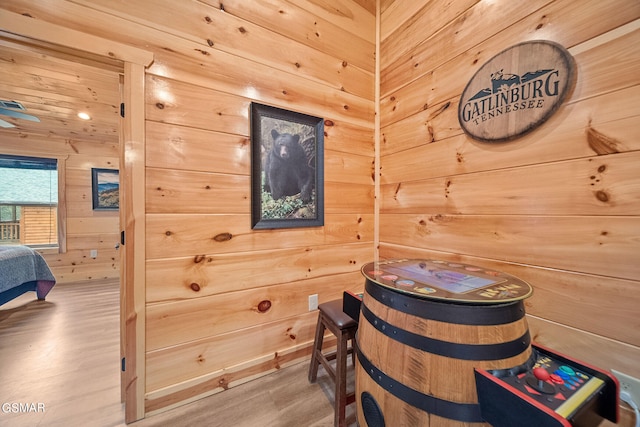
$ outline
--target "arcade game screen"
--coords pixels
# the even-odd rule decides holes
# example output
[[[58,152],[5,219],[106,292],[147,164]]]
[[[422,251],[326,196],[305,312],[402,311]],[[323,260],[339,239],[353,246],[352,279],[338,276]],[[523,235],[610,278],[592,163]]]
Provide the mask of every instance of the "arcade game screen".
[[[402,265],[398,264],[385,266],[385,272],[396,274],[401,277],[411,279],[421,283],[427,284],[448,292],[460,294],[469,292],[491,285],[506,281],[504,278],[491,278],[483,277],[477,274],[470,274],[437,268],[429,268],[426,263],[414,263]]]

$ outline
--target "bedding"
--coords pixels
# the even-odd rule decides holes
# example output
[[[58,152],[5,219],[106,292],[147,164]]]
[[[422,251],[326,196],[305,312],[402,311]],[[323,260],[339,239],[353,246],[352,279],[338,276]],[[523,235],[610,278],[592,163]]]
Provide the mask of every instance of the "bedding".
[[[39,300],[44,300],[47,295],[56,283],[56,280],[48,265],[40,253],[26,246],[14,246],[0,246],[0,305],[1,305],[29,291],[35,291]]]

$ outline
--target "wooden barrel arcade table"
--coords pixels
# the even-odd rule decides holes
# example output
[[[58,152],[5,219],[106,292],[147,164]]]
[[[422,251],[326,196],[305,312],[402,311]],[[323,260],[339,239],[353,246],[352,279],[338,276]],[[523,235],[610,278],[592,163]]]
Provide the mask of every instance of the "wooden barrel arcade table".
[[[437,260],[391,260],[366,264],[361,268],[366,281],[360,317],[357,341],[360,362],[356,374],[357,395],[364,394],[357,417],[361,426],[375,426],[380,411],[388,425],[437,426],[466,425],[483,422],[479,411],[473,368],[506,369],[527,363],[531,356],[530,339],[522,300],[532,294],[532,286],[517,278],[504,273],[474,266]]]
[[[571,425],[567,418],[573,417],[593,395],[602,395],[606,385],[608,391],[615,390],[615,385],[607,375],[555,355],[543,354],[532,345],[526,320],[523,300],[532,294],[532,287],[523,280],[502,272],[466,264],[426,259],[400,259],[367,263],[361,268],[366,281],[358,318],[356,382],[357,419],[360,427],[431,426],[472,426],[501,425],[525,425],[517,412],[528,413],[526,407],[536,407],[526,418],[534,425]],[[572,397],[577,392],[555,384],[550,392],[551,382],[546,376],[542,381],[530,375],[542,362],[550,369],[553,358],[553,370],[570,363],[583,377],[582,396]],[[478,375],[488,390],[480,397],[476,385]],[[553,411],[563,404],[571,408],[560,415]],[[616,408],[615,398],[608,398],[607,405],[596,405]],[[490,402],[481,407],[479,397]],[[511,384],[499,381],[500,377],[510,379]],[[525,407],[520,411],[514,408],[521,404]],[[512,404],[504,404],[514,396]],[[508,420],[512,412],[516,419]],[[505,396],[493,398],[504,392]]]

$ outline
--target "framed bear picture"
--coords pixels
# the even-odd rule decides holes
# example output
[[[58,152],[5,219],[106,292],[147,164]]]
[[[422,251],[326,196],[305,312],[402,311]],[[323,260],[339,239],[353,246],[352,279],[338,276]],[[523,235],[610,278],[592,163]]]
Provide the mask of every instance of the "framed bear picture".
[[[324,142],[324,119],[257,103],[251,103],[252,193],[252,229],[267,229],[309,227],[324,226],[323,146]]]

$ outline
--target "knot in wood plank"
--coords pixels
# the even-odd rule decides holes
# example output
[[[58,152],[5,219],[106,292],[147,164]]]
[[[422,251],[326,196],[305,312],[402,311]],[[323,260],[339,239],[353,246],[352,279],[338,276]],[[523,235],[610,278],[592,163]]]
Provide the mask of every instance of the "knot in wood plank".
[[[233,236],[232,235],[231,233],[226,232],[224,233],[220,233],[213,237],[213,241],[214,240],[217,242],[223,242],[231,240]]]
[[[272,305],[271,301],[267,300],[263,300],[258,304],[257,308],[260,313],[264,313],[268,311],[271,307]]]

